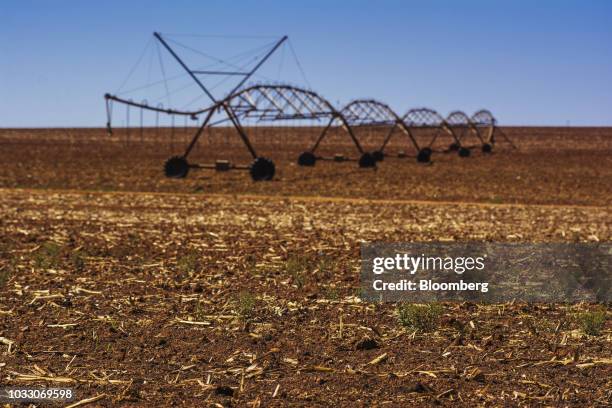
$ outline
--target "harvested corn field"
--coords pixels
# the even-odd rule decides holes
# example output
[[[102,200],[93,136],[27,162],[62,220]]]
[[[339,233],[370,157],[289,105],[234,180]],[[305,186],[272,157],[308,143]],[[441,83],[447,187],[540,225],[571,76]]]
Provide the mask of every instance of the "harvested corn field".
[[[124,405],[321,406],[388,405],[607,405],[610,401],[611,372],[609,307],[590,305],[444,303],[432,309],[426,319],[406,319],[407,311],[394,304],[364,303],[359,298],[359,244],[365,241],[446,241],[547,242],[610,241],[610,165],[593,164],[581,155],[596,155],[586,142],[586,152],[568,146],[540,161],[525,159],[536,156],[536,148],[508,154],[508,161],[496,161],[498,178],[476,186],[468,182],[450,193],[442,184],[442,175],[458,158],[424,168],[407,162],[401,171],[429,171],[429,176],[406,180],[403,192],[383,198],[384,185],[400,184],[381,166],[378,172],[348,169],[345,179],[304,178],[292,185],[300,170],[287,165],[287,174],[267,186],[212,173],[174,182],[152,177],[157,165],[140,174],[119,171],[103,183],[104,151],[89,151],[82,145],[67,146],[65,152],[75,156],[66,167],[30,148],[26,153],[36,165],[36,179],[25,165],[4,173],[0,192],[1,280],[0,335],[2,342],[0,373],[2,384],[13,386],[65,386],[75,388],[78,400],[93,398],[99,406]],[[546,174],[547,181],[537,184],[539,194],[525,193],[523,183],[560,158],[569,158],[564,169]],[[594,175],[580,183],[566,184],[565,177],[579,168]],[[475,180],[482,177],[489,163],[474,157]],[[418,191],[439,191],[440,197],[421,195]],[[135,151],[155,163],[145,148]],[[80,178],[66,169],[84,168]],[[604,164],[609,158],[609,151],[600,153]],[[108,156],[124,169],[130,165]],[[326,196],[320,180],[329,186]]]

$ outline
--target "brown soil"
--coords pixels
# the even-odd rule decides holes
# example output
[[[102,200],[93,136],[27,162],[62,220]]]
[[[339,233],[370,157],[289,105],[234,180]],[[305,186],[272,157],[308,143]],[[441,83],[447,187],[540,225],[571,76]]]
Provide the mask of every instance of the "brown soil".
[[[586,335],[580,328],[580,314],[598,306],[446,303],[438,327],[430,332],[408,330],[399,324],[396,305],[365,304],[358,299],[359,242],[366,241],[480,240],[493,241],[611,241],[612,132],[608,129],[507,129],[521,149],[500,148],[491,157],[476,153],[469,159],[439,154],[431,166],[420,166],[412,161],[385,160],[376,171],[356,169],[356,163],[323,163],[310,170],[291,165],[303,147],[296,142],[286,146],[264,145],[263,151],[277,160],[278,178],[270,183],[252,183],[244,173],[193,172],[185,181],[161,178],[160,165],[170,153],[167,144],[133,143],[130,149],[101,140],[102,131],[1,131],[0,214],[0,380],[0,386],[68,386],[77,389],[77,400],[100,397],[88,406],[383,406],[608,406],[612,401],[611,319],[597,336]],[[226,146],[230,158],[247,160],[239,146]],[[212,159],[203,146],[195,158]],[[39,138],[57,135],[58,139],[44,144]]]
[[[117,191],[153,191],[203,193],[249,193],[269,195],[299,195],[449,201],[591,205],[609,205],[612,193],[612,128],[555,128],[506,128],[506,132],[520,149],[515,152],[501,142],[492,155],[484,155],[476,149],[469,159],[461,159],[455,154],[434,154],[432,165],[418,165],[414,158],[399,159],[388,158],[378,166],[377,170],[359,169],[355,162],[338,163],[320,162],[313,168],[301,168],[295,162],[299,153],[311,145],[312,132],[288,134],[281,130],[261,136],[257,133],[253,143],[260,154],[276,161],[277,175],[270,183],[253,183],[244,170],[218,174],[210,170],[192,170],[187,179],[178,181],[161,177],[163,162],[173,154],[178,154],[186,145],[186,138],[176,140],[173,147],[167,142],[153,142],[157,132],[151,130],[144,143],[138,143],[137,130],[132,130],[131,145],[109,141],[103,129],[75,130],[0,130],[0,162],[6,163],[0,175],[0,187],[54,188]],[[216,159],[229,159],[238,163],[248,164],[252,160],[236,136],[209,138],[193,152],[189,160],[197,163],[212,162]],[[328,155],[336,153],[357,157],[355,147],[346,143],[347,135],[339,135],[321,144],[321,153]],[[375,150],[381,134],[362,140],[367,150]],[[409,154],[409,147],[399,136],[389,148],[392,153],[403,147]],[[120,139],[116,132],[113,140]]]

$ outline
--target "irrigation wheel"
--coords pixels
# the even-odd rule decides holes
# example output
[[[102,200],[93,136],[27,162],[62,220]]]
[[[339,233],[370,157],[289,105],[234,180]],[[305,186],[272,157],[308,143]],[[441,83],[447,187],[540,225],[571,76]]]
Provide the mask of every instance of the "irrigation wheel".
[[[488,143],[486,143],[482,145],[482,152],[485,153],[491,153],[492,151],[492,145]]]
[[[311,167],[315,165],[316,161],[316,157],[312,152],[308,151],[301,153],[298,159],[298,165],[303,166]]]
[[[376,161],[374,157],[371,153],[365,153],[360,157],[359,162],[359,167],[362,168],[371,168],[376,167]]]
[[[176,156],[167,160],[164,165],[164,172],[166,177],[173,178],[184,178],[187,176],[189,169],[189,165],[187,161],[184,157]]]
[[[255,181],[271,180],[274,176],[275,172],[275,166],[273,162],[269,159],[262,157],[257,157],[253,162],[250,167],[249,171],[252,178]]]
[[[464,147],[460,147],[458,151],[459,156],[463,158],[466,158],[470,156],[470,151],[469,149]]]
[[[419,151],[417,157],[417,161],[420,163],[426,163],[430,162],[431,159],[432,149],[428,147],[425,147]]]

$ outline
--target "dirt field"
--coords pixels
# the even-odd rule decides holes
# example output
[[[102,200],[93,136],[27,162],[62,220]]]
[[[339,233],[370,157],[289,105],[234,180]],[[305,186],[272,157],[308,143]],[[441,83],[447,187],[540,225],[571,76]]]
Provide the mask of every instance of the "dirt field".
[[[433,165],[419,166],[413,158],[384,160],[377,169],[359,169],[354,162],[340,163],[322,162],[311,168],[302,168],[295,164],[298,154],[312,144],[313,133],[291,135],[282,129],[269,134],[256,134],[253,143],[261,154],[276,161],[277,175],[270,183],[253,183],[247,175],[240,171],[216,174],[212,171],[192,171],[187,179],[178,182],[160,176],[164,161],[172,155],[182,152],[187,143],[187,138],[177,139],[172,147],[169,142],[153,142],[157,132],[145,133],[145,143],[139,143],[137,130],[132,129],[131,145],[111,142],[103,129],[79,130],[74,129],[45,131],[38,130],[0,131],[0,159],[5,165],[0,173],[0,186],[15,188],[50,188],[116,191],[152,191],[202,193],[246,193],[270,195],[297,195],[419,200],[588,205],[609,205],[612,197],[612,128],[506,128],[506,132],[521,148],[514,152],[502,144],[493,155],[484,155],[476,150],[469,159],[460,159],[454,154],[433,155]],[[196,148],[189,160],[198,163],[226,159],[245,164],[252,161],[236,136],[229,138],[219,135]],[[356,157],[355,147],[347,143],[348,136],[341,134],[321,144],[321,154],[331,155],[338,153]],[[362,140],[366,149],[373,150],[379,146],[382,134]],[[404,148],[410,154],[407,144],[399,137],[389,146],[391,152]]]
[[[0,131],[0,285],[0,385],[69,386],[77,391],[76,401],[94,397],[89,406],[458,406],[609,406],[612,402],[612,328],[609,304],[603,308],[609,319],[595,336],[584,333],[584,312],[598,310],[598,305],[444,304],[438,324],[431,331],[407,329],[399,323],[397,305],[362,303],[358,297],[359,243],[365,241],[481,240],[503,242],[612,241],[612,129],[580,129],[512,128],[506,132],[520,146],[517,152],[504,147],[488,157],[476,152],[466,160],[453,155],[436,155],[432,165],[419,166],[412,160],[385,160],[377,170],[358,170],[355,163],[323,163],[310,170],[292,164],[302,148],[296,141],[285,148],[269,140],[262,151],[277,161],[277,180],[253,184],[245,173],[192,172],[185,181],[161,178],[161,164],[171,153],[167,143],[133,143],[128,152],[121,144],[104,142],[102,130]],[[235,145],[228,145],[229,157],[249,161]],[[196,153],[196,159],[214,159],[204,146]],[[333,145],[351,154],[349,145]]]

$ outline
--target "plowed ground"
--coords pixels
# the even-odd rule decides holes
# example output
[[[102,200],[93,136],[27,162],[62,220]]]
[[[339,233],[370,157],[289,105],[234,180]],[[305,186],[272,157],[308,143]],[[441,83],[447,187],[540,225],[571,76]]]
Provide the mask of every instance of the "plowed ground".
[[[0,212],[0,385],[5,386],[67,386],[76,389],[77,401],[95,397],[94,406],[170,406],[444,406],[606,406],[612,402],[612,325],[609,318],[597,336],[584,334],[580,314],[597,306],[445,303],[438,326],[429,332],[407,329],[398,322],[397,305],[362,303],[358,297],[359,243],[367,241],[479,240],[504,242],[611,241],[612,132],[608,129],[575,130],[514,128],[506,130],[521,149],[500,149],[488,157],[475,151],[470,159],[438,154],[431,166],[419,166],[412,161],[385,160],[376,171],[356,169],[355,163],[322,163],[310,170],[291,165],[302,147],[263,144],[265,153],[277,160],[278,178],[270,183],[252,183],[244,173],[193,172],[186,180],[166,180],[160,176],[161,163],[170,153],[167,145],[153,142],[124,146],[103,141],[102,130],[64,131],[71,137],[44,143],[39,138],[60,135],[61,131],[1,131]],[[229,156],[244,160],[239,146],[226,146]],[[203,147],[194,157],[203,160],[215,158]]]

